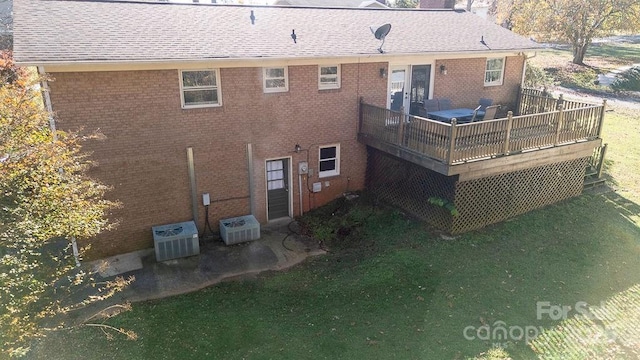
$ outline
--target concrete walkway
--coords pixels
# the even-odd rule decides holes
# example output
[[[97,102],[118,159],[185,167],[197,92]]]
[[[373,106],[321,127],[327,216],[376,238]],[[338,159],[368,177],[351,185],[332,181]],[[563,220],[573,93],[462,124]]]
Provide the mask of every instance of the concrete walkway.
[[[105,280],[117,275],[125,277],[135,276],[135,281],[127,288],[110,299],[109,303],[134,302],[156,299],[195,291],[231,278],[254,274],[270,270],[282,270],[297,264],[310,256],[324,254],[318,242],[309,237],[292,233],[287,226],[290,220],[261,228],[261,239],[227,247],[220,239],[201,242],[200,255],[157,263],[153,249],[118,256],[90,264],[99,269]],[[292,223],[291,228],[297,232],[297,223]]]
[[[640,67],[640,63],[637,63],[632,65],[619,68],[605,74],[598,74],[598,80],[599,84],[605,86],[609,86],[617,79],[620,74],[634,67]]]

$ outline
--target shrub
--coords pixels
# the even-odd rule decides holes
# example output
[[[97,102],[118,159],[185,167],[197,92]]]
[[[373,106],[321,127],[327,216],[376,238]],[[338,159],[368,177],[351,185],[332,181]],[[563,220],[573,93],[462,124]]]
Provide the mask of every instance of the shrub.
[[[547,87],[553,83],[552,77],[543,69],[532,64],[528,63],[526,67],[525,76],[525,86],[533,88]]]
[[[640,91],[640,67],[633,67],[621,73],[619,77],[611,84],[611,88],[615,91]]]

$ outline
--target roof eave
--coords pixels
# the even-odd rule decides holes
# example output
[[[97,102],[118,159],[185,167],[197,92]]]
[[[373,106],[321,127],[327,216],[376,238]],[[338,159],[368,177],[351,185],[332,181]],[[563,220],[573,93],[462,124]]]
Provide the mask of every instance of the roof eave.
[[[113,68],[132,69],[168,69],[197,67],[206,64],[223,67],[257,67],[268,66],[272,64],[303,65],[334,62],[350,63],[393,62],[394,60],[426,58],[431,59],[449,59],[483,57],[489,55],[516,55],[546,50],[542,47],[532,47],[530,48],[523,48],[492,50],[437,52],[391,53],[377,53],[355,54],[315,57],[245,57],[235,58],[229,57],[185,59],[161,59],[151,60],[143,59],[105,60],[54,61],[40,60],[16,60],[17,64],[23,66],[43,66],[51,71],[95,71],[108,70]]]

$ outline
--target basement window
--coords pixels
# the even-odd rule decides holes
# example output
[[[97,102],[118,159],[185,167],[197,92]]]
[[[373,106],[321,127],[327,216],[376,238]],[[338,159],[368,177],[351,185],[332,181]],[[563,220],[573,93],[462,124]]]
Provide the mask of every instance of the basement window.
[[[340,171],[339,164],[340,166],[340,148],[339,144],[333,144],[335,145],[321,146],[319,149],[319,169],[318,176],[321,178],[339,175]]]
[[[180,84],[182,108],[196,108],[221,106],[221,100],[219,82],[219,69],[204,69],[202,70],[180,70]]]

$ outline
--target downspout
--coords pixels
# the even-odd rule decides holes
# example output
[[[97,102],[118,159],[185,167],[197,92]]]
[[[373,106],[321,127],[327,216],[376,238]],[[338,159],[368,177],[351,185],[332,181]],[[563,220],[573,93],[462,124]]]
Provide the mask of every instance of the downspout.
[[[41,88],[41,92],[45,108],[48,114],[49,125],[52,136],[54,142],[58,140],[56,128],[55,120],[53,116],[53,109],[50,97],[50,89],[47,81],[45,77],[46,73],[43,66],[38,66],[37,71],[41,78],[40,84]],[[75,237],[73,235],[70,240],[71,240],[73,254],[76,266],[78,267],[80,266],[79,253],[78,245]],[[64,169],[59,169],[60,173],[62,173]]]
[[[300,216],[302,216],[304,215],[303,206],[303,196],[302,179],[303,175],[301,174],[298,175],[299,179],[298,183],[299,189],[299,202],[300,212]]]
[[[526,73],[527,65],[527,61],[536,57],[537,56],[537,52],[534,52],[534,55],[530,57],[524,56],[523,71],[521,81],[521,88],[523,88],[525,83]]]
[[[254,178],[253,157],[253,153],[252,144],[248,142],[246,152],[247,150],[247,160],[248,182],[249,200],[250,210],[250,214],[255,216],[256,214],[254,194]]]
[[[46,73],[43,66],[38,66],[37,71],[41,78],[40,84],[41,88],[41,92],[44,104],[45,107],[48,113],[49,126],[52,133],[53,139],[55,141],[57,141],[56,125],[53,115],[53,110],[51,101],[50,96],[50,89],[47,82],[45,77]]]
[[[190,188],[192,204],[192,214],[193,220],[196,225],[196,229],[198,226],[198,201],[196,180],[195,173],[194,156],[192,147],[188,147],[187,150],[188,174],[190,184]]]

